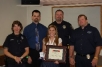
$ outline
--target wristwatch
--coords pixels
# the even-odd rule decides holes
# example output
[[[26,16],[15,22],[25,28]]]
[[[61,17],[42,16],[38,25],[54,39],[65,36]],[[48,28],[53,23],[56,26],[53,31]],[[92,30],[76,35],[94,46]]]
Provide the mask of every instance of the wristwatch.
[[[93,58],[98,60],[98,57],[95,57]]]

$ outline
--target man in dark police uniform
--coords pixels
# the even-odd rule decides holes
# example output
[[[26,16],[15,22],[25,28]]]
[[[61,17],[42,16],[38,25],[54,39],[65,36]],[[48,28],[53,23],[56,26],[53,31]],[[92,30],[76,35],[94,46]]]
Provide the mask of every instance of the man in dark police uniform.
[[[68,48],[69,44],[69,38],[72,33],[73,29],[72,30],[72,25],[70,23],[63,20],[64,14],[64,12],[63,11],[59,9],[59,11],[58,9],[55,13],[55,21],[50,24],[51,25],[55,25],[56,26],[58,31],[58,35],[62,40],[62,44],[63,46],[67,46]],[[69,67],[70,66],[69,63],[68,57],[69,55],[68,54],[69,50],[67,49],[68,50],[66,58],[66,63],[60,63],[60,67]]]
[[[102,45],[101,41],[101,37],[98,30],[94,27],[89,24],[87,20],[87,17],[84,15],[82,14],[78,16],[78,23],[80,27],[74,30],[74,32],[71,37],[70,40],[69,56],[70,58],[70,64],[73,65],[75,64],[75,67],[96,67],[98,61],[98,57],[100,52],[100,46]],[[75,62],[74,59],[74,55],[73,57],[74,51],[75,50],[76,51]]]

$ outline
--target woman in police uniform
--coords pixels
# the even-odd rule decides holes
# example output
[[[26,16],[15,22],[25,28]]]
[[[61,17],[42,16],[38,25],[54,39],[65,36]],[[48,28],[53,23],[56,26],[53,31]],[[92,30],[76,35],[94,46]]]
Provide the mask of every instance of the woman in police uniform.
[[[6,56],[7,67],[25,67],[25,63],[24,63],[26,60],[26,58],[25,58],[28,54],[29,53],[29,49],[28,44],[26,38],[21,34],[21,30],[23,29],[22,23],[21,25],[20,21],[14,21],[12,25],[12,29],[11,27],[13,33],[8,35],[3,45],[4,49],[4,53]]]

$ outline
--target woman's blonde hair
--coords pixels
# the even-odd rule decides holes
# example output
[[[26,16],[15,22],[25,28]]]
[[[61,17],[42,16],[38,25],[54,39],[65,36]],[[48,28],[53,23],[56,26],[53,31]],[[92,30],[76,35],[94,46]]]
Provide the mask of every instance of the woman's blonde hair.
[[[45,46],[49,40],[49,32],[50,28],[54,28],[55,30],[55,39],[54,44],[55,42],[57,46],[58,44],[58,36],[57,27],[55,25],[52,25],[48,26],[47,36],[44,38]]]

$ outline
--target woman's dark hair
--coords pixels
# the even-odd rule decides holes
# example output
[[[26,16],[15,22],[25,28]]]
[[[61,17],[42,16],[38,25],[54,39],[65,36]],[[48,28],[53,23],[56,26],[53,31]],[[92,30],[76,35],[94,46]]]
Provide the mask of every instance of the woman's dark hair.
[[[13,31],[11,32],[14,32],[13,27],[16,25],[20,26],[21,30],[20,31],[24,28],[23,27],[20,21],[16,20],[14,21],[13,21],[11,30]]]

